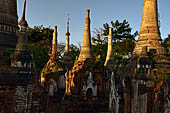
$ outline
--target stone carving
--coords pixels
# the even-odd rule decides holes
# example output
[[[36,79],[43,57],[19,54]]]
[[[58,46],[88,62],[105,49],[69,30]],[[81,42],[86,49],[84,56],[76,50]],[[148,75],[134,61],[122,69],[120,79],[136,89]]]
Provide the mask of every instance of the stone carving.
[[[116,79],[116,74],[115,76],[114,72],[112,72],[110,79],[111,84],[110,82],[110,87],[109,102],[109,109],[110,113],[119,113],[120,107],[120,99],[122,98],[120,94],[120,89],[118,81],[118,79]]]
[[[66,80],[64,75],[62,74],[61,74],[58,80],[58,88],[61,89],[65,89],[66,87],[66,83],[65,85]]]
[[[50,86],[49,84],[49,96],[54,96],[54,92],[58,91],[57,90],[57,82],[55,80],[51,79],[49,81]]]
[[[166,98],[167,102],[167,105],[165,109],[165,113],[170,113],[170,90],[169,93]]]
[[[67,71],[65,74],[66,84],[66,88],[65,95],[68,95],[66,96],[71,95],[71,88],[70,90],[71,86],[71,77],[70,73],[71,75],[70,71]]]
[[[92,96],[95,96],[93,97],[97,96],[97,84],[93,79],[93,77],[92,72],[90,72],[87,80],[83,82],[83,88],[84,96],[85,94],[86,95],[88,90],[91,89],[92,89]],[[85,96],[85,97],[86,97],[87,96]]]
[[[26,97],[25,99],[26,95],[25,88],[20,86],[17,86],[16,91],[16,95],[15,93],[16,97],[15,95],[16,102],[15,100],[16,103],[14,104],[16,105],[14,109],[15,112],[18,113],[23,113],[24,112],[26,108],[25,109],[26,101]]]
[[[0,3],[1,8],[0,9],[0,38],[1,36],[0,41],[0,51],[1,51],[7,48],[15,48],[17,41],[17,36],[16,32],[18,29],[18,24],[17,7],[17,0],[1,0]],[[13,31],[11,32],[9,28],[12,27],[13,27]],[[4,41],[2,37],[6,38],[5,39]]]
[[[167,76],[164,82],[164,91],[165,105],[165,113],[169,113],[170,111],[170,82],[168,78]]]

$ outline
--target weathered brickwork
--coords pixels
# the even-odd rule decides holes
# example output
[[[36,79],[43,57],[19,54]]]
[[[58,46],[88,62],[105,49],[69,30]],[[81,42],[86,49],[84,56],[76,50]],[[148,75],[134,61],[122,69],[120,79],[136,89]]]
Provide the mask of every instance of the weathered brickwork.
[[[90,21],[91,23],[90,18],[90,10],[86,10],[85,26],[84,34],[84,38],[80,54],[78,59],[79,61],[89,59],[93,59],[93,55],[91,47],[91,38],[90,25]]]
[[[25,113],[23,112],[27,113],[31,113],[32,101],[32,84],[30,84],[26,86],[16,86],[15,98],[14,109],[14,113]]]
[[[119,87],[118,89],[113,87],[111,91],[118,94],[117,98],[112,98],[112,109],[112,113],[167,113],[169,110],[169,94],[170,96],[169,89],[169,82],[167,78],[169,78],[170,74],[170,60],[167,55],[165,49],[162,44],[162,38],[161,40],[158,22],[157,0],[144,0],[142,22],[139,35],[132,57],[128,59],[126,64],[121,66],[119,73],[118,72],[119,80],[118,78],[117,80],[115,75],[113,82],[115,87]],[[123,101],[118,104],[116,102],[118,101]],[[114,105],[118,106],[117,108],[113,107]]]
[[[133,53],[139,55],[140,55],[142,51],[141,51],[143,47],[147,46],[148,50],[148,53],[150,49],[155,49],[157,50],[157,54],[166,54],[166,52],[162,45],[162,40],[160,36],[159,26],[158,19],[158,15],[157,0],[144,0],[143,12],[142,21],[139,34],[139,37],[136,43],[136,46]]]
[[[158,21],[157,0],[144,0],[143,14],[139,37],[132,57],[127,60],[126,64],[121,64],[119,69],[115,73],[113,70],[114,62],[112,46],[112,28],[109,29],[108,46],[108,50],[106,60],[103,66],[96,64],[92,51],[90,27],[90,9],[86,10],[84,37],[83,43],[79,58],[78,58],[72,69],[71,62],[71,58],[69,50],[69,26],[66,35],[66,44],[64,56],[62,60],[66,66],[62,66],[61,62],[57,57],[56,48],[57,50],[57,27],[54,28],[52,47],[52,52],[49,60],[43,69],[40,76],[40,72],[35,72],[32,61],[32,58],[29,52],[28,47],[27,30],[28,24],[25,18],[26,0],[25,0],[24,5],[23,15],[20,21],[17,24],[16,0],[0,0],[0,12],[0,51],[2,46],[3,50],[8,46],[12,47],[17,46],[11,56],[11,64],[3,65],[0,64],[0,113],[102,113],[160,113],[170,113],[170,61],[162,44],[159,28]],[[17,44],[15,44],[15,38],[18,37]],[[14,43],[7,43],[11,41]],[[19,31],[18,29],[18,25],[19,23]],[[100,64],[100,58],[98,59]]]
[[[17,42],[18,23],[17,8],[17,4],[16,2],[18,1],[14,0],[0,0],[0,7],[1,5],[0,10],[0,51],[4,50],[4,49],[12,47],[12,49],[13,47],[14,49]]]
[[[15,90],[15,86],[11,85],[12,86],[8,85],[0,85],[0,112],[3,113],[12,113],[13,112],[14,100]]]

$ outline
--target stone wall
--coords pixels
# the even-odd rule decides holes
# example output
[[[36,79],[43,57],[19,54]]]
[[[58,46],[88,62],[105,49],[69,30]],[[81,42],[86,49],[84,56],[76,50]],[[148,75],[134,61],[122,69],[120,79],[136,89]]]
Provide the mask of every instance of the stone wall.
[[[1,5],[0,10],[0,23],[3,23],[9,25],[17,26],[18,22],[17,9],[17,0],[0,0],[0,7]]]
[[[5,86],[7,85],[1,85],[0,88],[0,113],[12,113],[13,112],[14,100],[15,90],[15,86],[9,86],[11,85]]]
[[[4,50],[6,48],[11,48],[9,47],[15,48],[15,47],[17,40],[18,24],[17,8],[17,4],[16,2],[18,1],[14,0],[0,0],[0,7],[1,5],[0,10],[0,51]]]
[[[28,84],[27,86],[18,86],[16,87],[15,100],[14,109],[14,113],[25,113],[23,112],[27,113],[31,113],[30,109],[31,111],[32,97],[32,84]]]

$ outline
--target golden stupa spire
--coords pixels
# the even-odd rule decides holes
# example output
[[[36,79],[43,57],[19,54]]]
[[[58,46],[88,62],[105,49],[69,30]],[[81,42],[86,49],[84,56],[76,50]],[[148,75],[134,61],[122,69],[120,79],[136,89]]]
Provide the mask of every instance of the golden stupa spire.
[[[24,26],[28,27],[28,24],[25,18],[26,10],[26,0],[24,0],[24,5],[22,17],[18,24],[22,26]]]
[[[42,70],[41,75],[41,80],[40,80],[42,84],[44,83],[46,79],[45,80],[46,75],[58,72],[59,71],[63,70],[63,69],[60,63],[57,59],[56,56],[57,58],[57,50],[56,52],[57,48],[57,25],[56,27],[55,25],[53,34],[52,47],[52,52],[49,60],[45,66]]]
[[[69,52],[69,43],[70,37],[69,39],[70,34],[69,29],[69,24],[70,18],[68,16],[67,26],[66,39],[65,54],[68,54]],[[68,15],[69,15],[69,14],[68,13]]]
[[[109,28],[109,32],[108,41],[108,45],[107,54],[104,66],[110,69],[112,69],[114,64],[113,51],[112,47],[112,43],[113,35],[112,37],[113,29],[114,28]]]
[[[79,59],[79,61],[89,59],[93,59],[93,55],[91,47],[91,40],[90,25],[90,15],[89,17],[90,13],[90,10],[88,9],[87,8],[86,13],[85,23],[84,38],[83,43],[79,57],[78,61]]]
[[[137,55],[140,55],[142,52],[142,48],[146,48],[147,46],[147,51],[148,53],[150,49],[155,49],[157,52],[157,54],[165,54],[165,53],[164,49],[162,45],[162,41],[160,35],[159,27],[158,22],[158,13],[157,0],[144,0],[143,11],[142,21],[139,34],[139,37],[137,41],[136,46],[133,53]]]
[[[64,62],[62,63],[66,64],[66,70],[71,68],[73,62],[72,59],[71,54],[69,50],[69,43],[70,39],[69,35],[70,37],[69,26],[69,20],[70,22],[69,13],[68,16],[67,27],[66,38],[66,42],[64,54],[63,58]]]

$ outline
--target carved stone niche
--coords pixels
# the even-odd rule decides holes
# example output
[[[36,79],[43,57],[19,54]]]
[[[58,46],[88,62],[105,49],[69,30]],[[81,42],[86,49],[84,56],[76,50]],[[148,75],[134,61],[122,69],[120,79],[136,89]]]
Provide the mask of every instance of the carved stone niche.
[[[84,95],[85,99],[91,96],[92,97],[96,97],[97,95],[97,84],[94,80],[93,77],[92,72],[90,72],[87,80],[83,81],[83,92],[85,96]]]
[[[54,79],[50,79],[49,82],[49,96],[53,96],[55,94],[53,93],[57,91],[57,83]]]
[[[164,82],[164,96],[165,100],[164,104],[165,106],[164,105],[165,109],[165,113],[170,113],[170,81],[168,77],[167,77]]]

